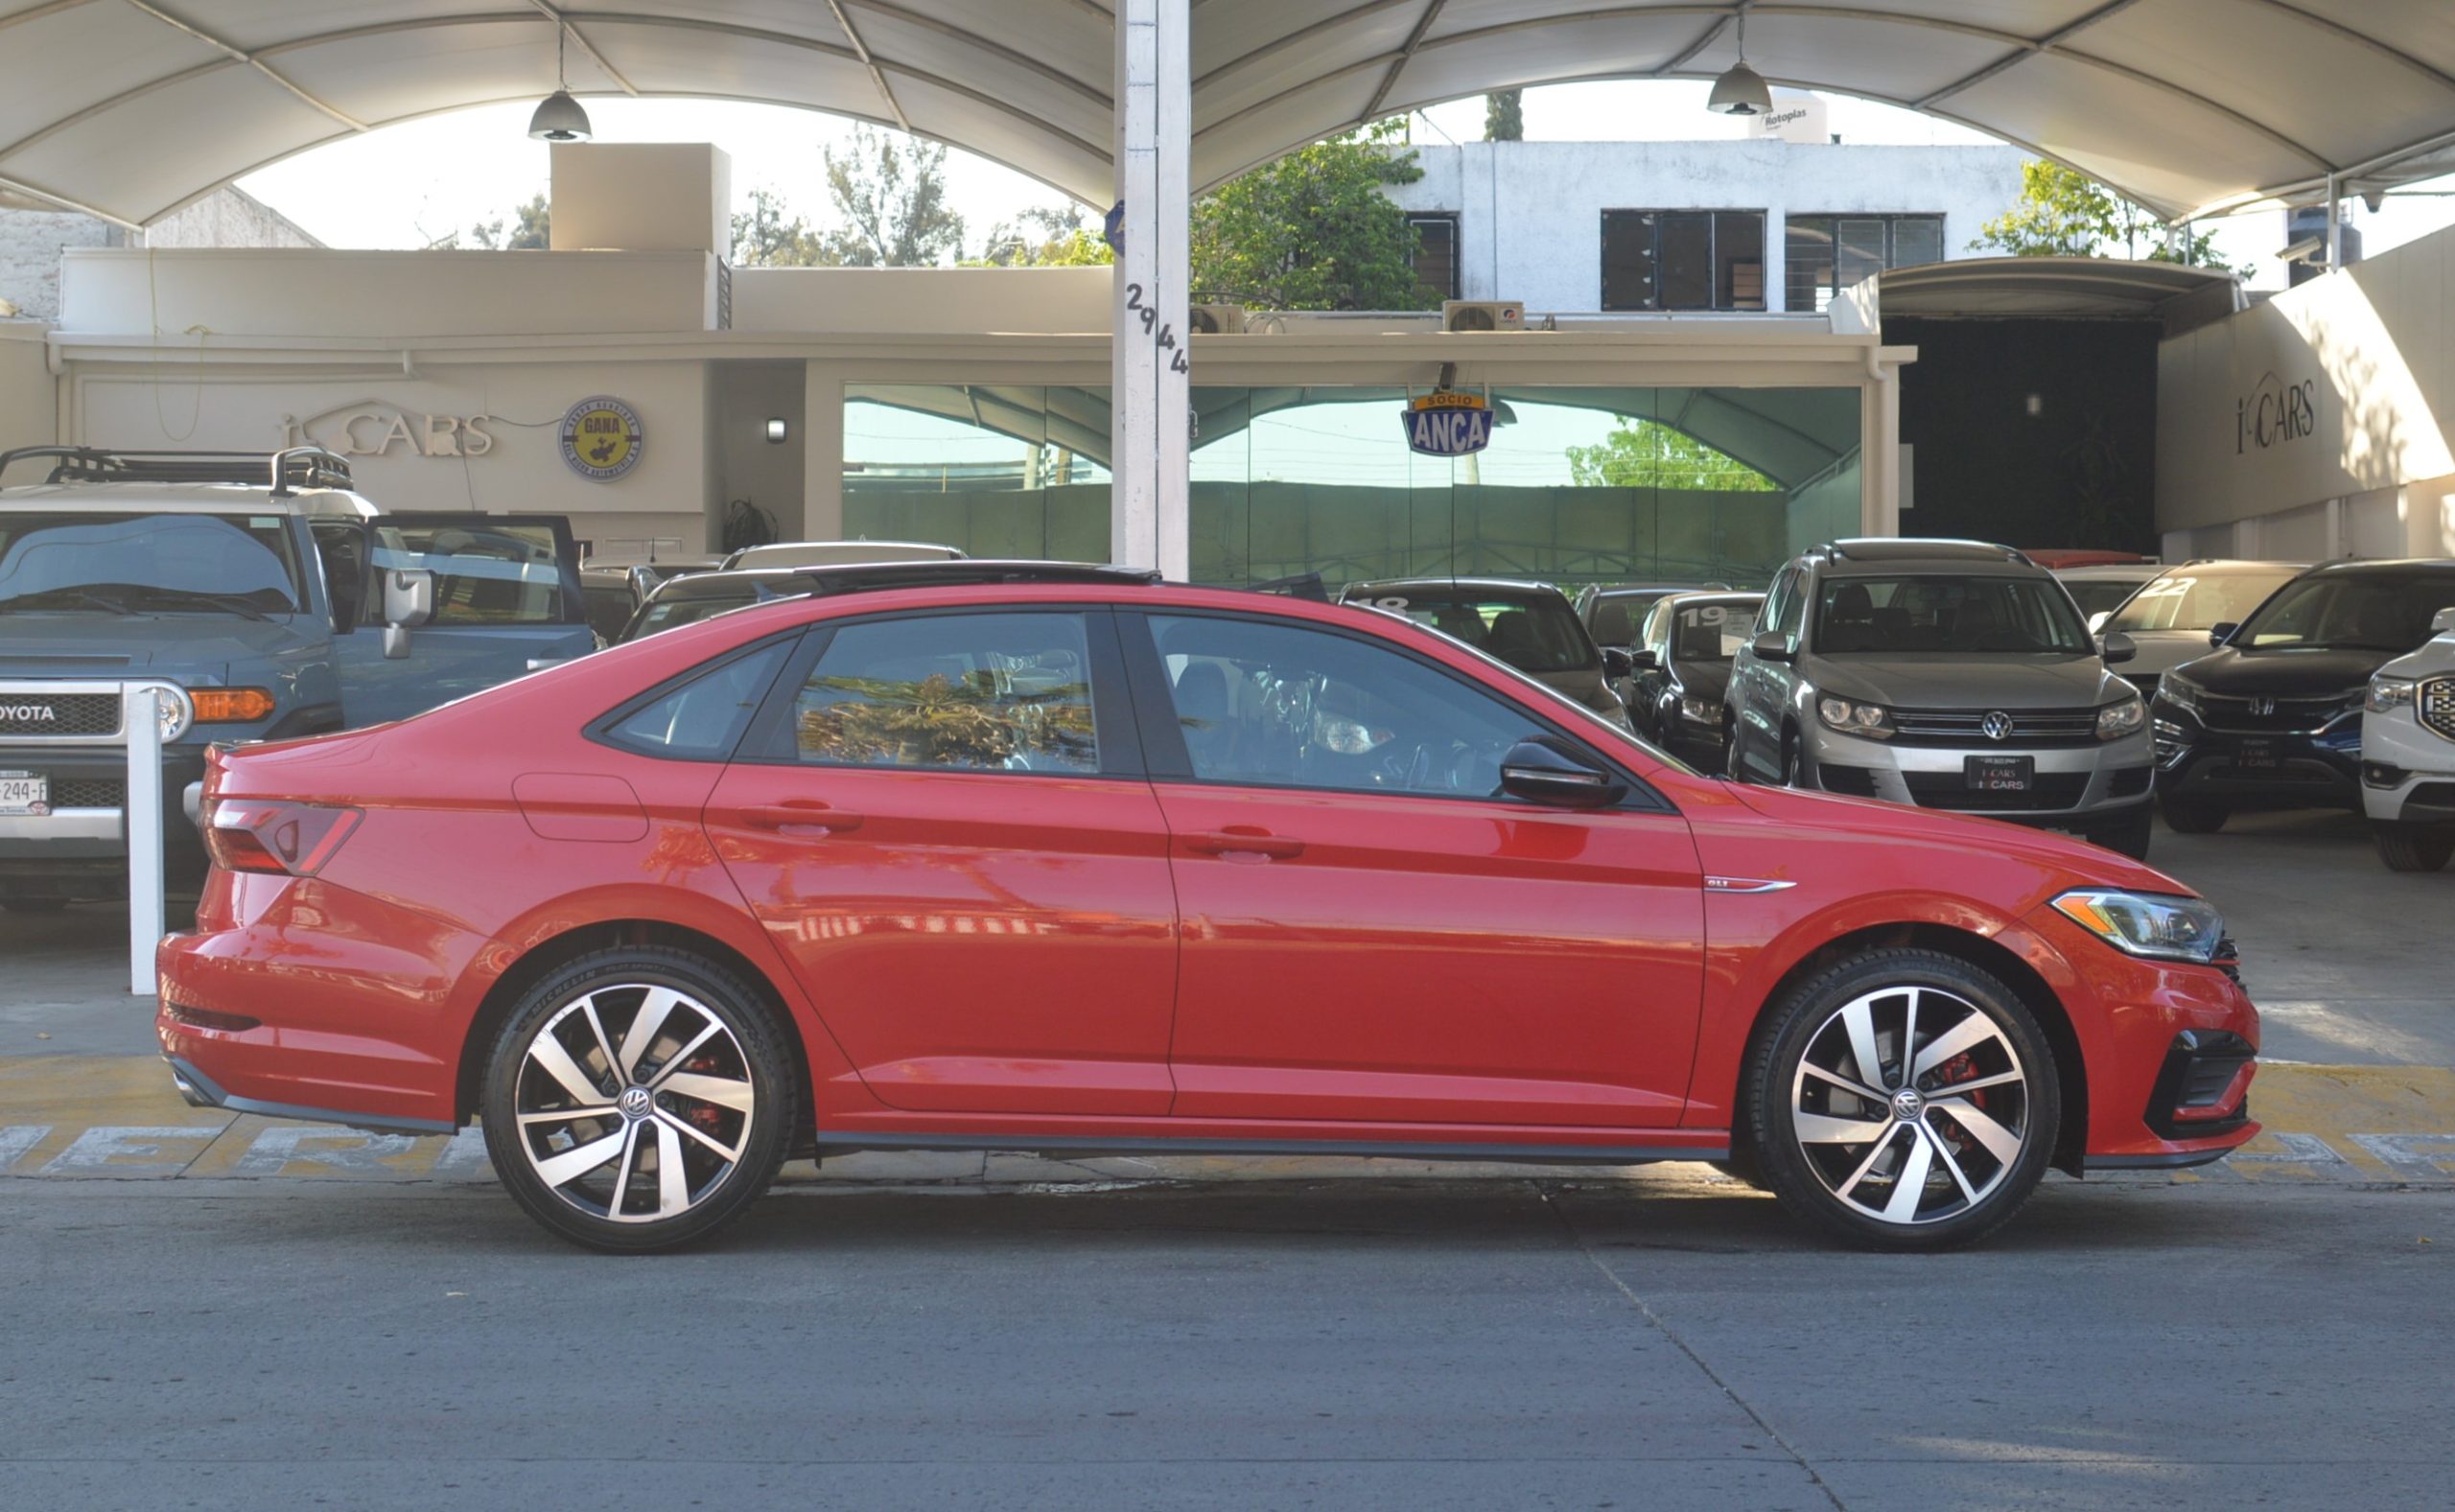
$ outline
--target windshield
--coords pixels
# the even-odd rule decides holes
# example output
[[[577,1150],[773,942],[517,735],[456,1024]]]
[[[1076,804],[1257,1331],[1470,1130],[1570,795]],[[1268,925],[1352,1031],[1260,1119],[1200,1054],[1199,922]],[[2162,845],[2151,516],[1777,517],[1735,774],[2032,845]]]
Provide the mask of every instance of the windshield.
[[[1442,631],[1520,670],[1531,672],[1567,672],[1599,666],[1601,657],[1566,599],[1555,593],[1509,593],[1441,585],[1424,585],[1359,594],[1354,601],[1404,615],[1418,623]]]
[[[2144,580],[2136,578],[2098,578],[2085,579],[2066,578],[2061,581],[2084,616],[2117,609]]]
[[[81,512],[0,514],[0,612],[187,613],[257,616],[298,612],[302,604],[293,538],[286,517],[275,514],[102,514]]]
[[[2313,575],[2289,584],[2258,610],[2233,638],[2232,644],[2253,648],[2318,648],[2372,650],[2400,653],[2416,649],[2431,639],[2430,620],[2439,610],[2455,605],[2455,572],[2405,576],[2368,572]]]
[[[1852,576],[1823,583],[1812,648],[1820,655],[1934,653],[2086,655],[2094,647],[2066,594],[2056,583],[2045,578],[1908,575],[1896,578]]]
[[[746,589],[736,594],[661,598],[646,605],[622,639],[626,642],[664,631],[697,622],[726,612],[750,605],[756,601],[756,593]]]
[[[1684,603],[1669,606],[1668,649],[1673,662],[1694,664],[1728,664],[1751,635],[1761,598],[1715,602]]]
[[[2145,586],[2107,622],[2107,630],[2130,633],[2149,631],[2207,631],[2221,623],[2240,623],[2275,591],[2297,575],[2298,569],[2280,567],[2271,570],[2210,571],[2181,571],[2165,574]]]

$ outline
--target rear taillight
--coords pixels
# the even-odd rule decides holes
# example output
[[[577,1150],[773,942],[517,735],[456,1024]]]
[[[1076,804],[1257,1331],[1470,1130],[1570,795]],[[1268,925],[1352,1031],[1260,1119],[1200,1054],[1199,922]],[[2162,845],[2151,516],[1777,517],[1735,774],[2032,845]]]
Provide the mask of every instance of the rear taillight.
[[[362,817],[359,809],[291,803],[233,799],[215,802],[204,836],[214,864],[233,872],[313,876],[330,859]]]

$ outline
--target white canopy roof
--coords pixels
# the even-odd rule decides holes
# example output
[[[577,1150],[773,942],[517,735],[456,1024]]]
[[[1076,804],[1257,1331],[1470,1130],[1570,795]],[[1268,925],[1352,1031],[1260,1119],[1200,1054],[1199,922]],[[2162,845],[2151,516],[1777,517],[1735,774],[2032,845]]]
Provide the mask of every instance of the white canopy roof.
[[[1748,60],[1773,81],[1851,93],[1931,112],[2065,161],[2172,217],[2273,195],[2312,199],[2335,173],[2351,192],[2455,169],[2455,4],[2447,0],[1193,0],[1194,181],[1202,187],[1355,123],[1492,89],[1574,80],[1714,77],[1737,58],[1735,14],[1746,11]],[[738,99],[804,105],[901,126],[1006,163],[1094,204],[1111,199],[1112,0],[0,0],[0,187],[140,225],[253,168],[348,133],[459,106],[541,97],[554,87],[556,27],[568,26],[573,92]]]

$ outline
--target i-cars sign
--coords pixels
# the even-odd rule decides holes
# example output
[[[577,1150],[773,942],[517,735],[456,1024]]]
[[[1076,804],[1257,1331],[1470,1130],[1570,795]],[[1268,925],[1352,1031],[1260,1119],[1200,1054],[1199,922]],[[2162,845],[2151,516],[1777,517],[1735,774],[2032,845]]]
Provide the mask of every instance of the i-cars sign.
[[[1402,418],[1411,449],[1416,453],[1441,456],[1458,456],[1482,452],[1490,440],[1492,414],[1485,399],[1479,395],[1443,389],[1414,397]]]

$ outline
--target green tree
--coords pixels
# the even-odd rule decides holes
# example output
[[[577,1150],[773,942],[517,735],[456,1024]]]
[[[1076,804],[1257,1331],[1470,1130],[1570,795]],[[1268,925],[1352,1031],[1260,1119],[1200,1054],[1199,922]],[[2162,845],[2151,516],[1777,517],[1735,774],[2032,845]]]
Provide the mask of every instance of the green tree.
[[[735,213],[731,220],[732,260],[738,267],[809,267],[837,266],[839,261],[823,236],[812,231],[802,217],[787,215],[781,197],[764,188],[750,191],[748,210]]]
[[[489,249],[548,249],[550,245],[550,204],[542,191],[504,216],[473,224],[467,238],[478,246]],[[458,233],[446,238],[440,244],[447,246],[463,245]]]
[[[1681,431],[1648,419],[1622,417],[1613,430],[1596,445],[1569,447],[1566,454],[1576,487],[1664,488],[1695,491],[1773,491],[1777,485],[1764,474]]]
[[[1060,267],[1103,266],[1113,263],[1113,253],[1098,232],[1087,225],[1082,206],[1071,204],[1054,207],[1038,207],[1025,210],[1017,222],[998,222],[992,228],[980,257],[971,266],[1020,267]]]
[[[1390,119],[1353,133],[1313,145],[1233,178],[1194,205],[1190,243],[1192,281],[1198,298],[1237,301],[1254,308],[1285,310],[1405,310],[1437,308],[1438,295],[1418,284],[1412,265],[1416,235],[1385,189],[1421,178],[1415,152],[1400,141],[1401,122]]]
[[[840,155],[832,146],[823,149],[824,169],[831,200],[844,224],[829,231],[826,244],[839,265],[851,267],[928,267],[961,260],[964,221],[947,203],[944,171],[946,148],[896,133],[855,124],[849,146]]]
[[[1485,140],[1493,142],[1525,140],[1521,90],[1513,89],[1487,94]]]
[[[2046,160],[2030,160],[2022,163],[2022,189],[2019,202],[2003,215],[1981,224],[1979,237],[1969,248],[2029,257],[2108,257],[2113,244],[2120,243],[2122,258],[2139,259],[2142,241],[2149,243],[2146,260],[2178,262],[2221,271],[2233,271],[2212,250],[2212,235],[2186,233],[2180,251],[2165,244],[2162,227],[2152,212],[2079,173]]]

